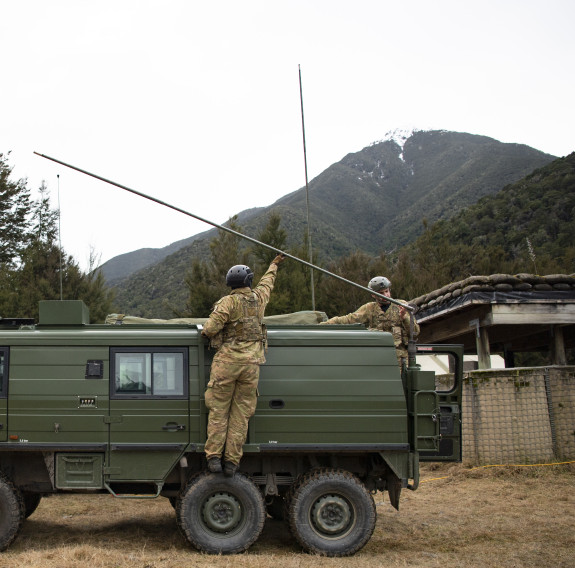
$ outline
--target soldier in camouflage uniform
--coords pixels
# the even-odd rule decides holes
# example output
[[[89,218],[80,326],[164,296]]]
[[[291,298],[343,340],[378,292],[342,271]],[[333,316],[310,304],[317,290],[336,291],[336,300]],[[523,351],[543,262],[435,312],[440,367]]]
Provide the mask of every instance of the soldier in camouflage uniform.
[[[205,403],[209,410],[208,433],[205,450],[209,470],[214,473],[223,471],[227,476],[233,476],[239,465],[243,452],[242,447],[246,439],[249,419],[255,413],[260,365],[265,363],[265,329],[262,325],[265,309],[273,289],[279,263],[284,259],[284,255],[277,255],[256,287],[251,289],[253,273],[246,265],[234,265],[227,273],[226,282],[232,289],[231,294],[223,297],[215,305],[202,331],[202,335],[210,338],[211,345],[218,349],[212,363],[210,378],[205,395]]]
[[[352,313],[344,316],[334,317],[321,324],[350,324],[361,323],[371,330],[391,332],[393,336],[400,370],[408,358],[407,348],[409,339],[410,317],[406,309],[374,295],[376,301],[365,304]],[[391,283],[386,277],[376,276],[369,281],[368,286],[371,290],[391,298]],[[414,339],[418,336],[420,329],[418,324],[414,321]],[[404,303],[406,301],[398,300]]]

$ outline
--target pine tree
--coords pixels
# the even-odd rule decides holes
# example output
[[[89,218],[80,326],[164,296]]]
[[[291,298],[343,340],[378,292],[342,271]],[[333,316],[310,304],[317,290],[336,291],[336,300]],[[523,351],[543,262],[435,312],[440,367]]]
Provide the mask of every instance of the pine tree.
[[[88,273],[84,273],[71,256],[65,254],[57,242],[57,231],[58,212],[51,209],[48,189],[43,181],[39,189],[40,199],[32,201],[24,179],[15,184],[9,180],[9,169],[0,164],[2,174],[0,188],[8,199],[22,198],[20,203],[1,209],[5,217],[0,216],[0,233],[13,239],[9,244],[10,248],[0,275],[0,315],[4,317],[38,317],[38,301],[64,299],[83,300],[89,308],[92,322],[103,321],[106,315],[112,311],[114,293],[106,287],[102,273],[91,265]],[[4,230],[13,217],[16,221],[17,230]]]
[[[29,217],[31,209],[31,198],[26,179],[21,179],[13,182],[10,178],[12,170],[8,164],[8,155],[0,154],[0,268],[3,264],[5,269],[17,264],[19,255],[29,240],[29,230],[30,224]]]
[[[326,312],[329,317],[346,314],[354,311],[362,305],[372,300],[368,293],[330,276],[326,276],[322,281],[319,289],[318,302],[319,309]],[[378,257],[373,257],[361,251],[356,251],[333,262],[328,265],[328,271],[365,287],[374,276],[385,276],[391,279],[390,269],[386,256],[382,254]]]
[[[210,244],[211,259],[207,261],[193,259],[191,271],[185,276],[185,281],[189,294],[185,309],[181,311],[173,310],[176,317],[208,317],[215,302],[221,297],[227,294],[229,290],[226,286],[225,277],[230,267],[239,264],[247,264],[247,253],[240,250],[240,237],[220,229],[217,237],[212,240]],[[237,215],[228,220],[228,227],[237,232],[241,232],[241,228],[237,223]]]

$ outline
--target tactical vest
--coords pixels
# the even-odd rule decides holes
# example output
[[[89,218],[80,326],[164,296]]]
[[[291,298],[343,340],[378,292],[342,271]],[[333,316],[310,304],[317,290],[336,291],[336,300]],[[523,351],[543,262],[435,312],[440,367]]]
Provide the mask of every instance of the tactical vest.
[[[375,315],[374,327],[382,332],[387,326],[387,330],[391,332],[393,337],[396,349],[401,349],[402,344],[407,344],[408,338],[401,326],[401,319],[399,315],[399,311],[393,306],[388,306],[388,311],[392,310],[389,314],[385,312],[378,306]]]
[[[223,331],[223,343],[234,341],[260,341],[265,343],[266,338],[265,327],[259,315],[259,302],[256,295],[252,292],[251,296],[247,296],[238,294],[231,296],[234,300],[234,308],[242,313],[240,319],[225,325]]]

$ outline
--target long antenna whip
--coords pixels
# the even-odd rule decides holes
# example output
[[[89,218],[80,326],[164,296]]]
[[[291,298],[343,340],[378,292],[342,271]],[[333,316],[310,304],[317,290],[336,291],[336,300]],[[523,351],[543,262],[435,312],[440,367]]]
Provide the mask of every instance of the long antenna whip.
[[[298,64],[299,81],[300,95],[301,115],[302,124],[303,144],[305,174],[306,194],[307,216],[307,227],[308,247],[309,249],[308,254],[309,262],[313,264],[312,251],[312,240],[310,218],[309,193],[308,179],[307,158],[306,146],[305,127],[304,117],[303,98],[302,89],[301,68]],[[314,280],[313,270],[310,270],[311,291],[312,301],[312,310],[315,311],[315,303]]]
[[[286,252],[229,228],[213,222],[156,198],[103,177],[49,156],[42,154],[38,152],[34,152],[34,154],[109,184],[154,202],[198,220],[217,228],[275,252],[325,274],[369,293],[373,296],[382,298],[403,307],[410,312],[415,311],[414,307],[389,297],[385,296],[366,287],[358,284],[294,256]]]
[[[59,256],[60,268],[59,272],[60,288],[60,300],[63,301],[63,268],[62,255],[61,232],[61,217],[60,194],[60,177],[58,173],[57,178],[58,208],[58,227],[59,249]]]

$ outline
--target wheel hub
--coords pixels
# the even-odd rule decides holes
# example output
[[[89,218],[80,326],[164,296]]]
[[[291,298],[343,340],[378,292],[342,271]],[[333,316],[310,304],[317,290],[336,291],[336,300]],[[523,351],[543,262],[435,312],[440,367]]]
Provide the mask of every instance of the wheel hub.
[[[211,496],[205,501],[202,513],[205,525],[211,530],[220,533],[226,533],[231,531],[240,523],[242,516],[242,510],[239,501],[232,495],[228,493],[218,493]]]
[[[325,495],[316,501],[311,512],[311,518],[314,526],[322,533],[333,536],[338,535],[345,531],[350,525],[352,514],[349,503],[341,497],[336,495]]]

